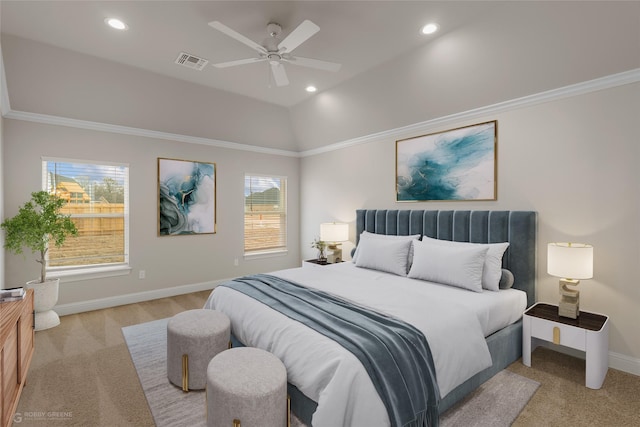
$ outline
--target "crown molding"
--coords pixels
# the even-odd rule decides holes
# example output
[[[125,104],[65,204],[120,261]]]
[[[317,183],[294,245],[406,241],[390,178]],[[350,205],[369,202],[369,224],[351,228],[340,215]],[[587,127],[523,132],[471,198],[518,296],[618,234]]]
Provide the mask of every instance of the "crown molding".
[[[386,139],[394,139],[409,133],[424,134],[435,128],[445,125],[457,123],[461,121],[475,119],[516,109],[528,107],[569,97],[576,96],[623,85],[635,83],[640,81],[640,68],[624,72],[543,92],[474,109],[434,119],[360,137],[328,145],[318,148],[299,152],[300,157],[308,157],[353,146]]]
[[[183,135],[125,126],[67,118],[63,117],[43,114],[10,110],[2,116],[6,118],[25,121],[83,129],[159,139],[181,142],[212,146],[222,148],[291,157],[300,157],[298,152],[256,146],[206,138]]]
[[[106,132],[204,145],[237,150],[290,157],[307,157],[384,139],[394,139],[408,133],[424,134],[438,127],[466,120],[472,120],[485,116],[544,103],[628,84],[640,82],[640,68],[547,91],[486,106],[417,123],[331,144],[326,146],[300,152],[268,148],[213,139],[183,135],[104,123],[81,120],[49,115],[11,110],[0,50],[0,71],[2,75],[2,114],[5,118]]]

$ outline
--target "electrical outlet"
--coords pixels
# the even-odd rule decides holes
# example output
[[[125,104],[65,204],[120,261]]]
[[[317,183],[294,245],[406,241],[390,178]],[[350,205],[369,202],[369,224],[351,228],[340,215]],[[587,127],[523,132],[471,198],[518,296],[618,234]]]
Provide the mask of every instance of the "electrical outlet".
[[[239,265],[239,261],[238,258],[235,258],[234,261],[234,266],[238,266]]]
[[[145,270],[139,270],[139,279],[145,279],[146,275],[146,274]]]

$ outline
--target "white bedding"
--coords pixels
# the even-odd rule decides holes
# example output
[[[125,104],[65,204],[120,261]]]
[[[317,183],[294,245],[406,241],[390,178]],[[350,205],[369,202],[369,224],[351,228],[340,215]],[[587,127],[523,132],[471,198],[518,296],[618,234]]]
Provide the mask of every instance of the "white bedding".
[[[526,307],[526,293],[516,290],[487,291],[480,293],[357,267],[352,263],[346,262],[330,266],[298,268],[278,271],[271,274],[343,297],[356,303],[399,318],[415,326],[425,335],[432,351],[441,397],[445,397],[450,391],[476,373],[492,364],[484,337],[518,320]],[[315,427],[354,426],[389,426],[389,420],[383,404],[365,370],[356,357],[333,341],[282,314],[239,292],[225,287],[218,287],[210,296],[204,307],[222,311],[230,317],[233,334],[246,345],[261,348],[271,352],[282,360],[287,369],[288,380],[307,396],[319,404],[312,421]]]

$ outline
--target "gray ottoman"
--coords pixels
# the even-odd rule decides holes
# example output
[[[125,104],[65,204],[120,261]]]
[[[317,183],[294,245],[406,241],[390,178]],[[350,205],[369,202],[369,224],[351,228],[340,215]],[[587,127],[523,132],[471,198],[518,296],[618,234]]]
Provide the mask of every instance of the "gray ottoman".
[[[186,392],[190,389],[204,389],[206,385],[206,374],[208,365],[212,358],[229,347],[230,333],[230,319],[224,314],[210,309],[197,309],[185,311],[174,316],[167,323],[167,375],[170,382],[180,387]]]
[[[286,369],[280,360],[269,352],[257,348],[241,347],[225,351],[212,358],[207,370],[207,427],[229,427],[233,426],[250,427],[286,427],[288,420],[287,387]]]

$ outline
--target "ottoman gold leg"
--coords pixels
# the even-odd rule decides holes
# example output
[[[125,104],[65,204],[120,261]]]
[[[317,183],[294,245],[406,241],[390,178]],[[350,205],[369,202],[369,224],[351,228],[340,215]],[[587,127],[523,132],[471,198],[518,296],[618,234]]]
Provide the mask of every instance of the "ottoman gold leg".
[[[188,354],[183,354],[182,359],[182,388],[184,392],[188,392],[189,390],[188,385],[189,387],[188,380],[189,375],[188,360]]]
[[[290,396],[291,395],[287,394],[287,427],[290,427],[291,425],[291,405]]]
[[[241,423],[240,420],[236,419],[234,419],[233,422],[233,427],[241,427]]]

